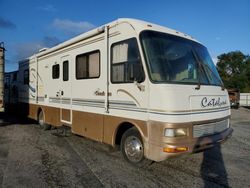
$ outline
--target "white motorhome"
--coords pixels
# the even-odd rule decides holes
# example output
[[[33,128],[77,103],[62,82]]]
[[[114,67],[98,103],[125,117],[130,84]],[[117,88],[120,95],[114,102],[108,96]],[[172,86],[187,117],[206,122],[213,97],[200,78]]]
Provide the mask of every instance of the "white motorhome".
[[[119,145],[126,160],[133,163],[141,163],[149,159],[155,161],[161,161],[172,156],[199,151],[210,147],[228,138],[232,132],[230,125],[230,104],[228,94],[206,49],[202,44],[186,34],[161,26],[134,19],[120,19],[78,36],[49,49],[44,49],[40,52],[19,63],[19,75],[21,86],[19,90],[19,98],[20,104],[29,117],[37,120],[43,127],[69,125],[73,133],[114,146]]]

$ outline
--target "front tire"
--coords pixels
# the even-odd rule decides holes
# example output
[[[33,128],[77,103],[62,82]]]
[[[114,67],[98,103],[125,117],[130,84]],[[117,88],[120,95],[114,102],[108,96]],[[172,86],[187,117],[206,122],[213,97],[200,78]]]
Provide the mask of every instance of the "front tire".
[[[141,167],[149,164],[153,162],[149,160],[144,157],[144,147],[142,139],[140,134],[136,128],[129,128],[123,135],[121,141],[121,149],[123,156],[125,159],[128,162]]]
[[[51,129],[51,125],[45,123],[44,119],[44,115],[42,109],[39,113],[38,118],[38,124],[40,125],[41,129],[46,130],[50,130]]]

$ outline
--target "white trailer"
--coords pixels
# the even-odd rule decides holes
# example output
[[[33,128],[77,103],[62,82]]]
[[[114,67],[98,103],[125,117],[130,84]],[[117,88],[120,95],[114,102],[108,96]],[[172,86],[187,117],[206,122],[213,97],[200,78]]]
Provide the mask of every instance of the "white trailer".
[[[4,75],[4,99],[5,111],[8,112],[12,112],[16,111],[16,109],[18,101],[18,89],[19,85],[18,80],[18,71],[14,71],[10,72],[6,72]]]
[[[48,129],[48,125],[59,126],[66,125],[70,126],[73,133],[114,146],[119,145],[126,160],[133,163],[141,163],[147,159],[161,161],[171,156],[199,151],[213,146],[229,137],[233,131],[230,125],[230,104],[227,92],[224,88],[218,73],[206,49],[202,44],[186,34],[164,27],[143,21],[131,19],[119,19],[71,39],[52,48],[40,52],[19,63],[19,77],[21,85],[19,92],[19,98],[20,104],[29,117],[37,120]]]
[[[5,51],[4,44],[2,41],[0,44],[0,112],[3,112],[4,110],[4,73],[5,57]]]
[[[240,93],[240,106],[247,107],[249,107],[250,105],[250,93]]]

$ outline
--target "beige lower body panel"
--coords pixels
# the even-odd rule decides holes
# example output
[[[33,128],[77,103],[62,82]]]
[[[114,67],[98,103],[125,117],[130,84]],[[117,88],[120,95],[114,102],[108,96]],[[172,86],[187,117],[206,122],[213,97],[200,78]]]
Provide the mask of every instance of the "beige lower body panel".
[[[99,114],[90,113],[86,112],[76,111],[72,111],[73,117],[72,125],[71,129],[73,133],[89,138],[94,140],[102,142],[103,140],[103,128],[104,130],[103,123],[103,115]]]
[[[67,122],[71,122],[71,110],[67,109],[61,109],[61,115],[62,117],[61,118],[62,120]]]
[[[115,145],[115,138],[117,131],[118,127],[124,123],[128,123],[132,124],[137,127],[141,134],[143,139],[147,140],[148,135],[147,122],[143,121],[120,117],[113,116],[102,114],[92,113],[72,110],[72,120],[71,129],[74,134],[80,135],[97,141],[102,142],[109,144],[113,146]],[[45,123],[50,124],[57,127],[66,123],[62,121],[70,121],[70,110],[66,109],[62,109],[53,107],[34,104],[21,103],[22,112],[23,110],[26,116],[30,117],[29,118],[37,120],[39,108],[43,110],[45,119]],[[61,113],[63,118],[61,122]]]
[[[133,125],[138,129],[141,134],[143,140],[144,146],[144,154],[146,158],[156,161],[162,161],[170,157],[182,154],[195,152],[196,151],[210,147],[214,144],[224,140],[229,137],[232,133],[232,129],[230,128],[223,132],[219,134],[208,136],[201,138],[193,138],[192,132],[192,128],[194,123],[209,123],[209,121],[188,123],[174,124],[165,123],[152,121],[143,121],[132,119],[101,114],[78,111],[72,110],[72,120],[71,129],[73,133],[79,135],[101,142],[115,146],[115,140],[119,126],[121,126],[125,123],[129,123]],[[31,104],[26,104],[23,106],[27,109],[23,109],[22,111],[26,112],[28,117],[36,120],[38,116],[38,110],[41,109],[43,110],[45,118],[45,122],[54,126],[60,126],[66,123],[61,122],[61,114],[62,112],[66,121],[70,120],[70,110],[62,109],[53,107]],[[189,132],[187,137],[181,138],[166,138],[164,135],[164,128],[175,128],[177,127],[184,127],[188,128]],[[167,147],[188,147],[188,151],[179,153],[167,153],[162,150]]]
[[[39,110],[42,110],[44,114],[44,117],[45,123],[55,126],[61,126],[60,115],[60,109],[58,108],[47,106],[39,105],[35,104],[21,103],[19,106],[20,109],[19,110],[22,114],[23,115],[35,120],[37,120],[38,116]]]

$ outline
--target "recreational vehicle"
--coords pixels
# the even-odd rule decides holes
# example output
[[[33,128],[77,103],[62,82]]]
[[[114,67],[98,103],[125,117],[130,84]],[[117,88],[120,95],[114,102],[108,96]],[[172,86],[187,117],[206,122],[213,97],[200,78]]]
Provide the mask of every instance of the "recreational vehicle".
[[[228,94],[212,61],[206,48],[199,42],[186,34],[161,26],[134,19],[119,19],[78,36],[49,49],[44,49],[25,60],[19,63],[19,100],[20,104],[29,117],[38,121],[45,129],[49,129],[51,125],[56,127],[66,125],[70,127],[73,133],[113,146],[119,145],[125,159],[134,164],[141,164],[148,160],[161,161],[173,156],[201,151],[225,140],[233,133],[230,124],[230,104]]]

